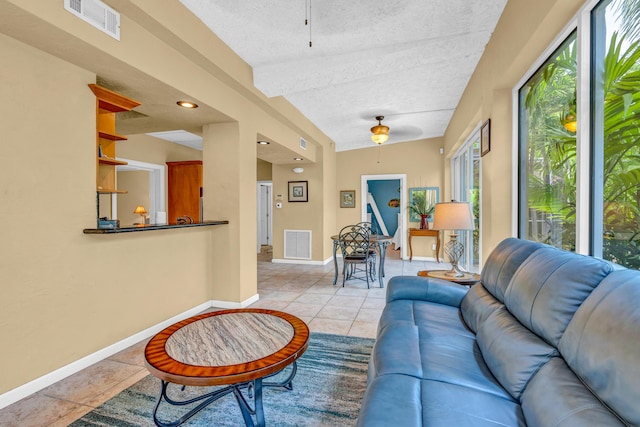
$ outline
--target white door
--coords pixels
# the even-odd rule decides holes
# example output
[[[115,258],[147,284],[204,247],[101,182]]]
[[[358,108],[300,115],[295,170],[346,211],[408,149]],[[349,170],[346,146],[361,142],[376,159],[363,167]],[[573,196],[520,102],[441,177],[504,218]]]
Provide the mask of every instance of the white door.
[[[260,252],[262,245],[272,245],[272,184],[265,182],[259,182],[257,190],[257,252]]]

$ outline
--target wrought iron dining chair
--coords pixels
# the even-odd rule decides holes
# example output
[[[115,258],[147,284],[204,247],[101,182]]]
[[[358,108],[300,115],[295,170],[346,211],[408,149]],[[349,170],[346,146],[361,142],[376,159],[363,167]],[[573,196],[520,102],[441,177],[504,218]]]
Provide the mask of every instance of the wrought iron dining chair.
[[[354,227],[360,227],[365,228],[368,232],[370,237],[373,233],[374,234],[372,230],[372,222],[363,221],[355,224]],[[376,253],[378,248],[377,245],[370,245],[370,247],[369,251],[375,256]],[[372,278],[375,279],[375,267],[374,269],[374,273],[372,274]]]
[[[370,286],[370,279],[375,281],[375,274],[376,256],[375,251],[370,242],[370,232],[366,227],[362,227],[355,225],[350,225],[341,230],[338,237],[338,244],[342,252],[343,264],[343,288],[347,279],[355,278],[366,281],[368,289]],[[356,277],[356,272],[364,272],[364,277]]]

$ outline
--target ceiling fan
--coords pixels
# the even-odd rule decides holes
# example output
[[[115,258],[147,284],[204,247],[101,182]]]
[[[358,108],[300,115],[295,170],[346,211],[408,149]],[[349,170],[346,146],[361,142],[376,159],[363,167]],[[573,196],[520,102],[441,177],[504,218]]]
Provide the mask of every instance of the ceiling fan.
[[[374,143],[381,145],[388,141],[390,137],[396,140],[418,139],[421,134],[420,127],[403,124],[399,124],[395,126],[388,126],[381,123],[385,118],[389,121],[392,121],[402,115],[411,114],[413,113],[388,113],[385,115],[376,115],[375,118],[379,123],[370,129],[371,133],[371,138]],[[367,120],[371,120],[368,117]]]

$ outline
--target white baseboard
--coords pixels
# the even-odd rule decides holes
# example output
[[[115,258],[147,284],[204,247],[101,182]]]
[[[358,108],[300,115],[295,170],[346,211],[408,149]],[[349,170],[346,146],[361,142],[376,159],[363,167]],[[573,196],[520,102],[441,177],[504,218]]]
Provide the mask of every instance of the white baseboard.
[[[226,301],[214,300],[211,301],[211,307],[229,309],[245,308],[259,300],[259,294],[256,294],[251,297],[239,303]]]
[[[123,350],[147,338],[151,337],[165,328],[173,324],[200,313],[210,308],[245,308],[259,299],[259,294],[255,295],[239,303],[233,302],[213,300],[206,302],[144,330],[62,367],[0,395],[0,409],[1,409],[70,376]]]
[[[333,261],[332,257],[329,258],[323,261],[311,261],[307,260],[289,259],[272,259],[272,263],[287,264],[291,264],[314,265],[325,265]]]

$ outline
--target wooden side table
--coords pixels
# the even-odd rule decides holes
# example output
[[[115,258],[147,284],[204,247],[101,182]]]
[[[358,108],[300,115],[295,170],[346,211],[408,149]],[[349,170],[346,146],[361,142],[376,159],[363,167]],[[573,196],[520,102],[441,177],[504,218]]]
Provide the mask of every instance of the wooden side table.
[[[423,277],[435,278],[445,280],[467,286],[471,286],[480,281],[481,276],[479,274],[471,273],[466,273],[462,276],[458,277],[451,276],[447,276],[446,274],[448,270],[426,270],[424,271],[419,271],[416,275]]]
[[[436,237],[436,260],[439,264],[440,238],[440,234],[439,230],[431,230],[425,229],[409,228],[409,239],[410,259],[411,262],[412,258],[412,237],[417,236],[425,236]]]

